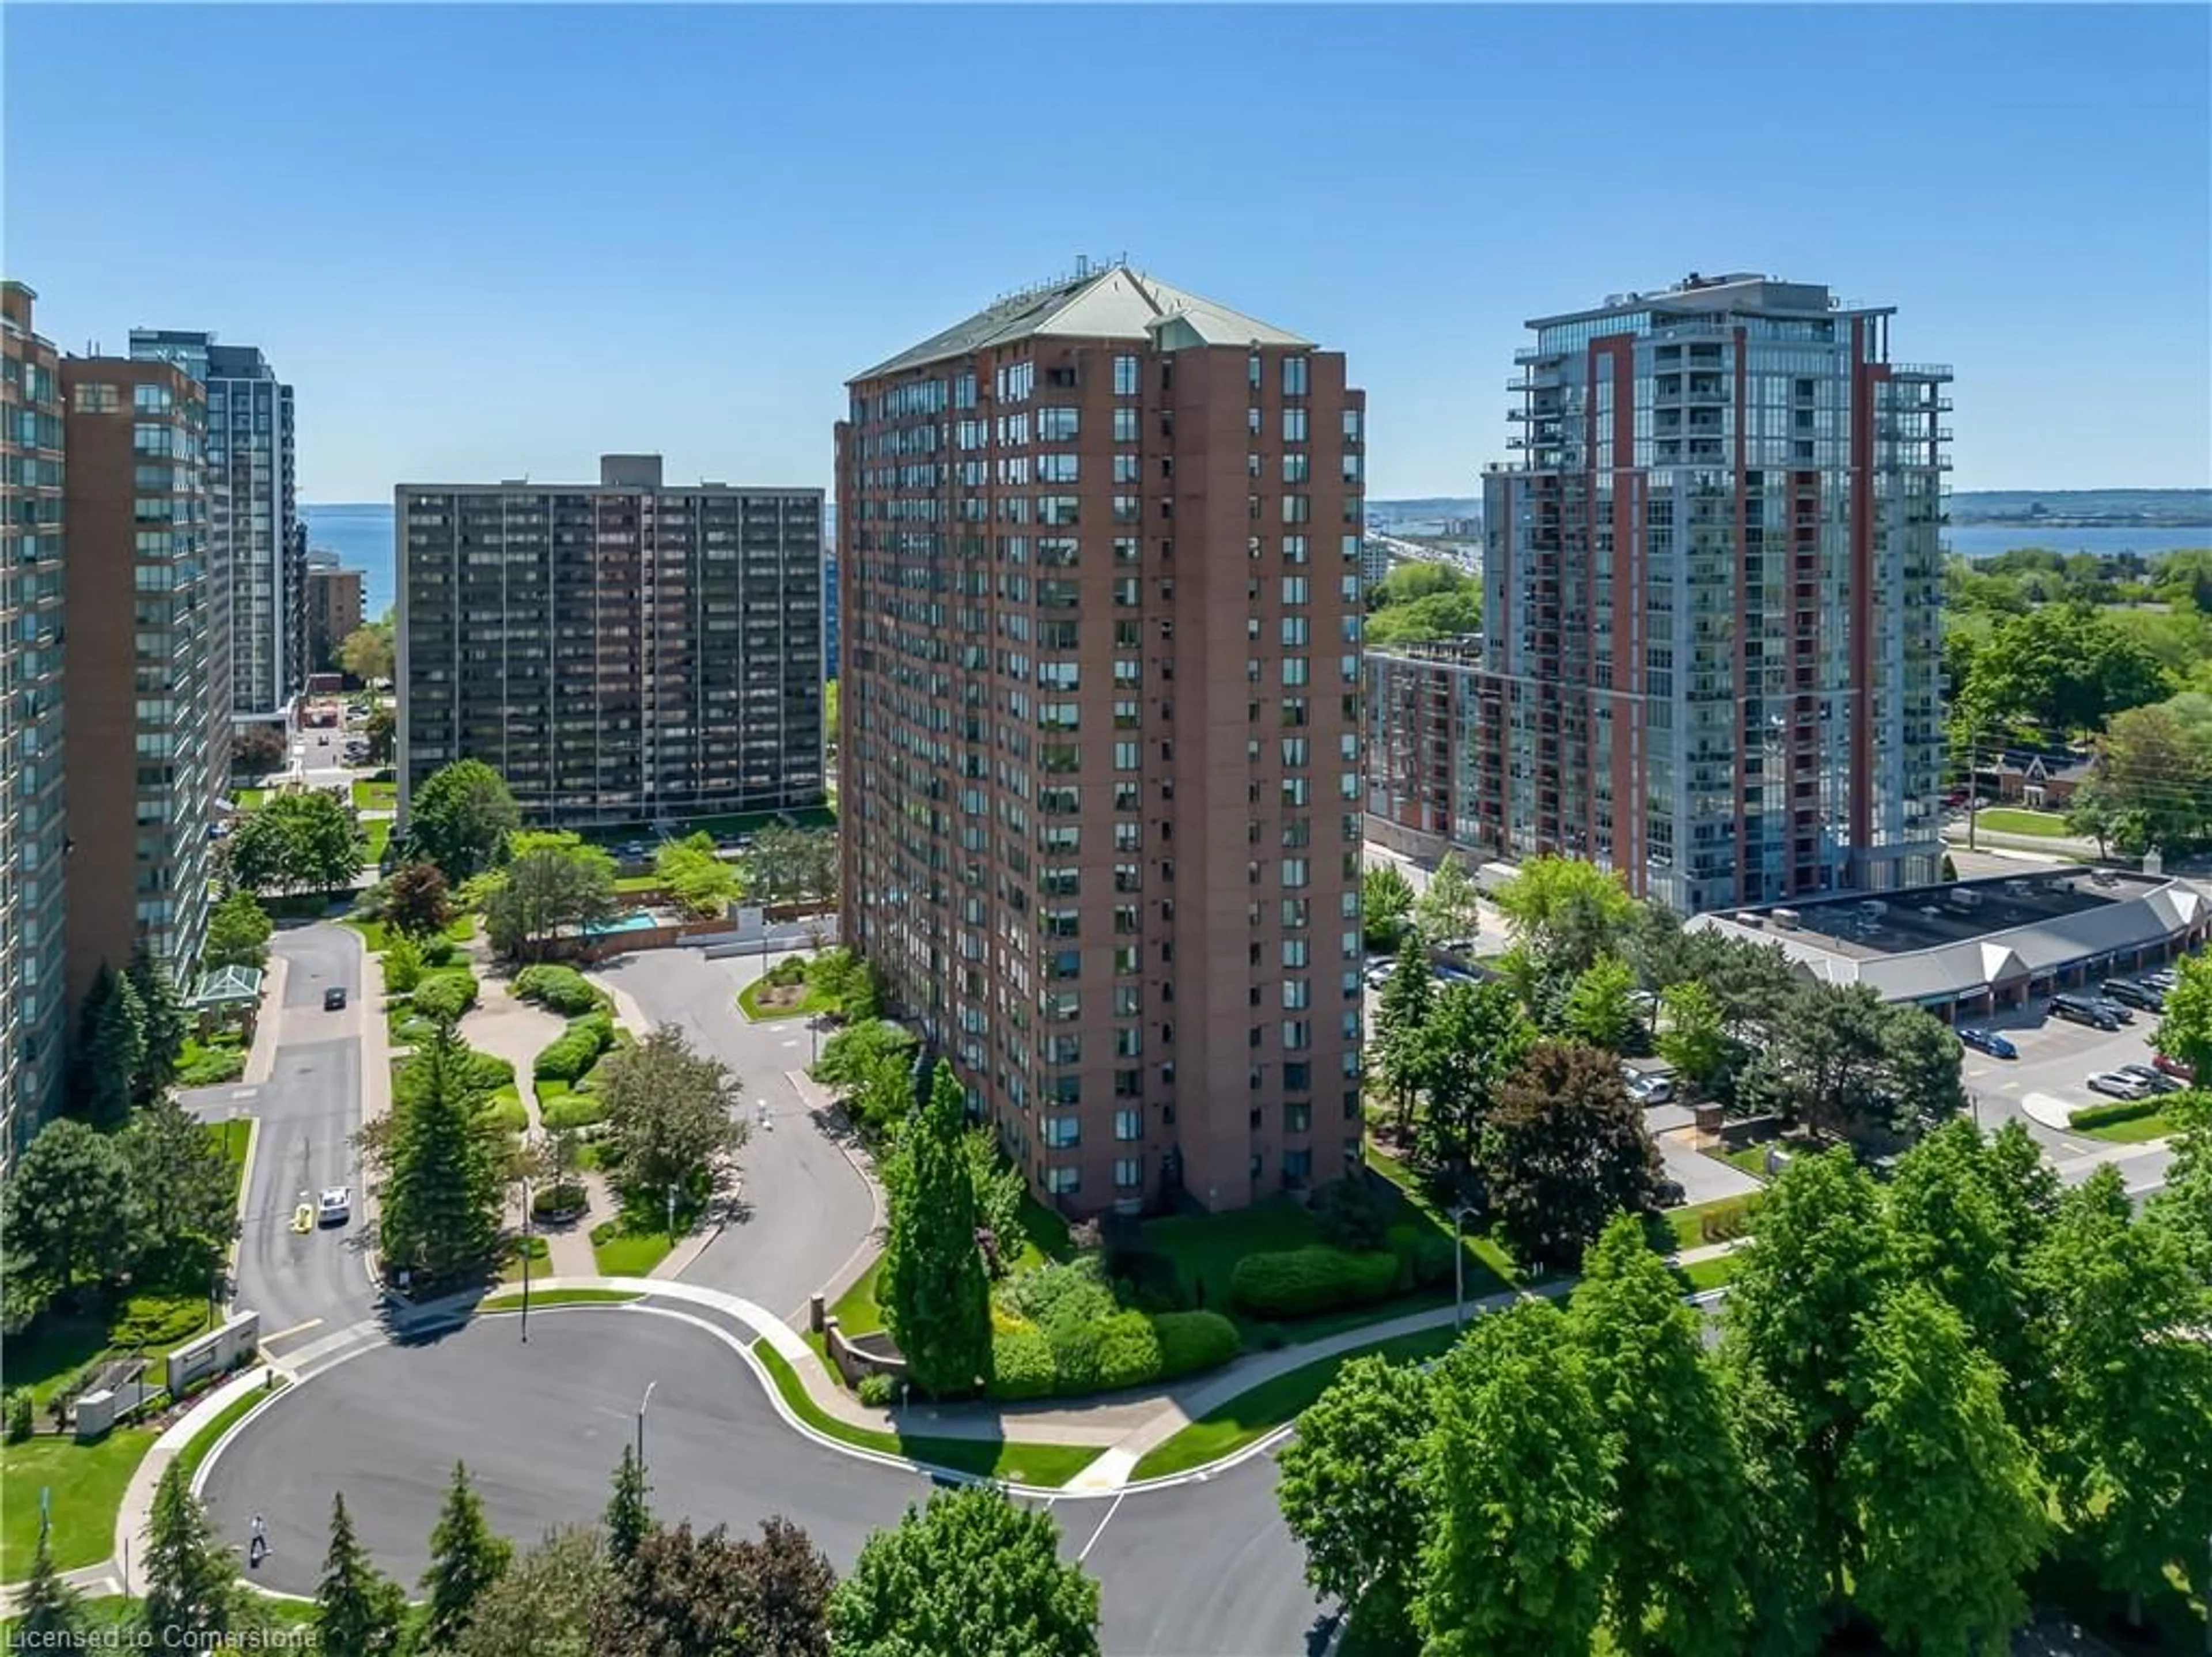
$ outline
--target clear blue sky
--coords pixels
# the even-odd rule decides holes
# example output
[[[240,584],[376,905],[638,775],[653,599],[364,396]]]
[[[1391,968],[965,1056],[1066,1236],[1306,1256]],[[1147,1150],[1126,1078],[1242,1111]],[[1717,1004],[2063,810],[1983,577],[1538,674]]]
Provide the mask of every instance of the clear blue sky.
[[[2203,7],[1145,9],[15,6],[4,22],[6,268],[40,290],[41,328],[68,349],[120,348],[131,325],[204,327],[264,347],[298,389],[302,498],[385,500],[396,480],[588,475],[600,450],[663,450],[674,476],[828,484],[843,378],[1011,289],[1068,270],[1077,253],[1114,255],[1346,351],[1370,403],[1375,496],[1474,493],[1480,465],[1504,456],[1506,380],[1524,319],[1700,271],[1757,268],[1897,307],[1896,354],[1955,364],[1958,487],[2203,486],[2212,481],[2212,26]]]

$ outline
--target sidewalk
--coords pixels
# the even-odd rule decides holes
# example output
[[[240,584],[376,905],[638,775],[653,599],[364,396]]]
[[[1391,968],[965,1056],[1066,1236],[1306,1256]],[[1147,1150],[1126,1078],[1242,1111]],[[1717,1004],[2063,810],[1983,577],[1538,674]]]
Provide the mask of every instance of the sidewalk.
[[[514,1069],[514,1085],[527,1113],[530,1132],[542,1136],[544,1131],[532,1070],[538,1055],[563,1033],[566,1020],[510,995],[509,981],[501,976],[482,978],[479,1002],[461,1020],[459,1032],[472,1048],[509,1062]],[[593,1173],[576,1176],[590,1195],[591,1210],[583,1220],[559,1227],[536,1230],[546,1241],[548,1270],[556,1276],[591,1276],[598,1268],[588,1235],[592,1220],[611,1217],[613,1202],[604,1179]],[[508,1203],[510,1221],[519,1228],[523,1220],[518,1202]]]

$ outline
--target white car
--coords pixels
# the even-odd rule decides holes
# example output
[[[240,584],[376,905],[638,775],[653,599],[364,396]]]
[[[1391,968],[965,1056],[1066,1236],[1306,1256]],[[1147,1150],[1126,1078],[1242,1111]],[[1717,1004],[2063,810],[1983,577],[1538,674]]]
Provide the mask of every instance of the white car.
[[[1674,1079],[1666,1075],[1638,1075],[1631,1078],[1628,1084],[1631,1093],[1639,1103],[1646,1106],[1667,1105],[1674,1101],[1676,1091]]]
[[[2086,1085],[2093,1091],[2128,1100],[2138,1100],[2148,1097],[2150,1092],[2149,1087],[2136,1077],[2116,1071],[2094,1073],[2087,1078]]]
[[[350,1191],[348,1186],[325,1188],[319,1195],[317,1209],[318,1226],[343,1224],[350,1216]]]

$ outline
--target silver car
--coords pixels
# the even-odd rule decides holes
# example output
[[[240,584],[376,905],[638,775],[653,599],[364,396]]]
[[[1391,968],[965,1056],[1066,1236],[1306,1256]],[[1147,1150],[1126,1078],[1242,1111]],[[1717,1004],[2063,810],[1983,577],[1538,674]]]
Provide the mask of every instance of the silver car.
[[[2093,1091],[2125,1100],[2140,1100],[2148,1096],[2151,1088],[2136,1078],[2117,1071],[2106,1071],[2092,1074],[2085,1084]]]

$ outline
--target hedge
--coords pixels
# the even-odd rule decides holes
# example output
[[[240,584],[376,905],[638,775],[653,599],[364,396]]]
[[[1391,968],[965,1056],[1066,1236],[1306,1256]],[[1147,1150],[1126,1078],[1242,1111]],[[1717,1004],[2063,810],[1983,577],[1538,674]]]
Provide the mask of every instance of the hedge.
[[[2076,1128],[2100,1127],[2140,1120],[2160,1113],[2166,1102],[2162,1096],[2154,1095],[2141,1100],[2120,1100],[2089,1106],[2073,1111],[2069,1117],[2069,1125]]]
[[[449,1021],[458,1020],[476,1004],[478,986],[475,975],[465,967],[443,969],[425,974],[410,993],[410,1002],[415,1013],[429,1019]]]
[[[1236,1356],[1241,1343],[1237,1330],[1229,1318],[1214,1311],[1189,1311],[1158,1314],[1151,1320],[1162,1353],[1160,1379],[1170,1380],[1220,1366]]]
[[[519,1134],[526,1132],[529,1124],[527,1109],[518,1095],[512,1093],[493,1094],[484,1101],[483,1109],[507,1131]]]
[[[539,1053],[533,1064],[533,1076],[538,1079],[555,1079],[574,1083],[588,1070],[613,1043],[612,1019],[604,1011],[570,1020],[563,1034]]]
[[[459,1073],[464,1086],[472,1091],[488,1095],[511,1086],[515,1080],[513,1063],[495,1056],[465,1047],[459,1059]],[[427,1062],[419,1055],[408,1060],[398,1071],[393,1086],[395,1101],[409,1105],[418,1100],[428,1074]]]
[[[1349,1252],[1319,1244],[1296,1249],[1253,1253],[1237,1262],[1231,1277],[1231,1299],[1239,1308],[1261,1318],[1299,1317],[1367,1304],[1386,1298],[1395,1291],[1401,1270],[1400,1256],[1388,1252]]]
[[[603,1008],[604,998],[575,968],[562,964],[545,963],[526,967],[514,981],[514,993],[521,999],[543,1005],[550,1010],[567,1017],[581,1016]]]
[[[1052,1265],[1012,1276],[1000,1290],[1006,1310],[1049,1333],[1062,1326],[1092,1327],[1114,1315],[1120,1308],[1096,1258]]]
[[[550,1131],[568,1130],[597,1124],[605,1118],[605,1108],[602,1101],[593,1093],[568,1093],[550,1100],[540,1096],[540,1116],[543,1125]]]
[[[994,1318],[992,1396],[1008,1400],[1072,1395],[1143,1386],[1218,1367],[1236,1355],[1241,1344],[1237,1331],[1229,1319],[1217,1313],[1194,1312],[1152,1315],[1129,1309],[1088,1323],[1063,1317],[1051,1331],[1002,1313]]]

